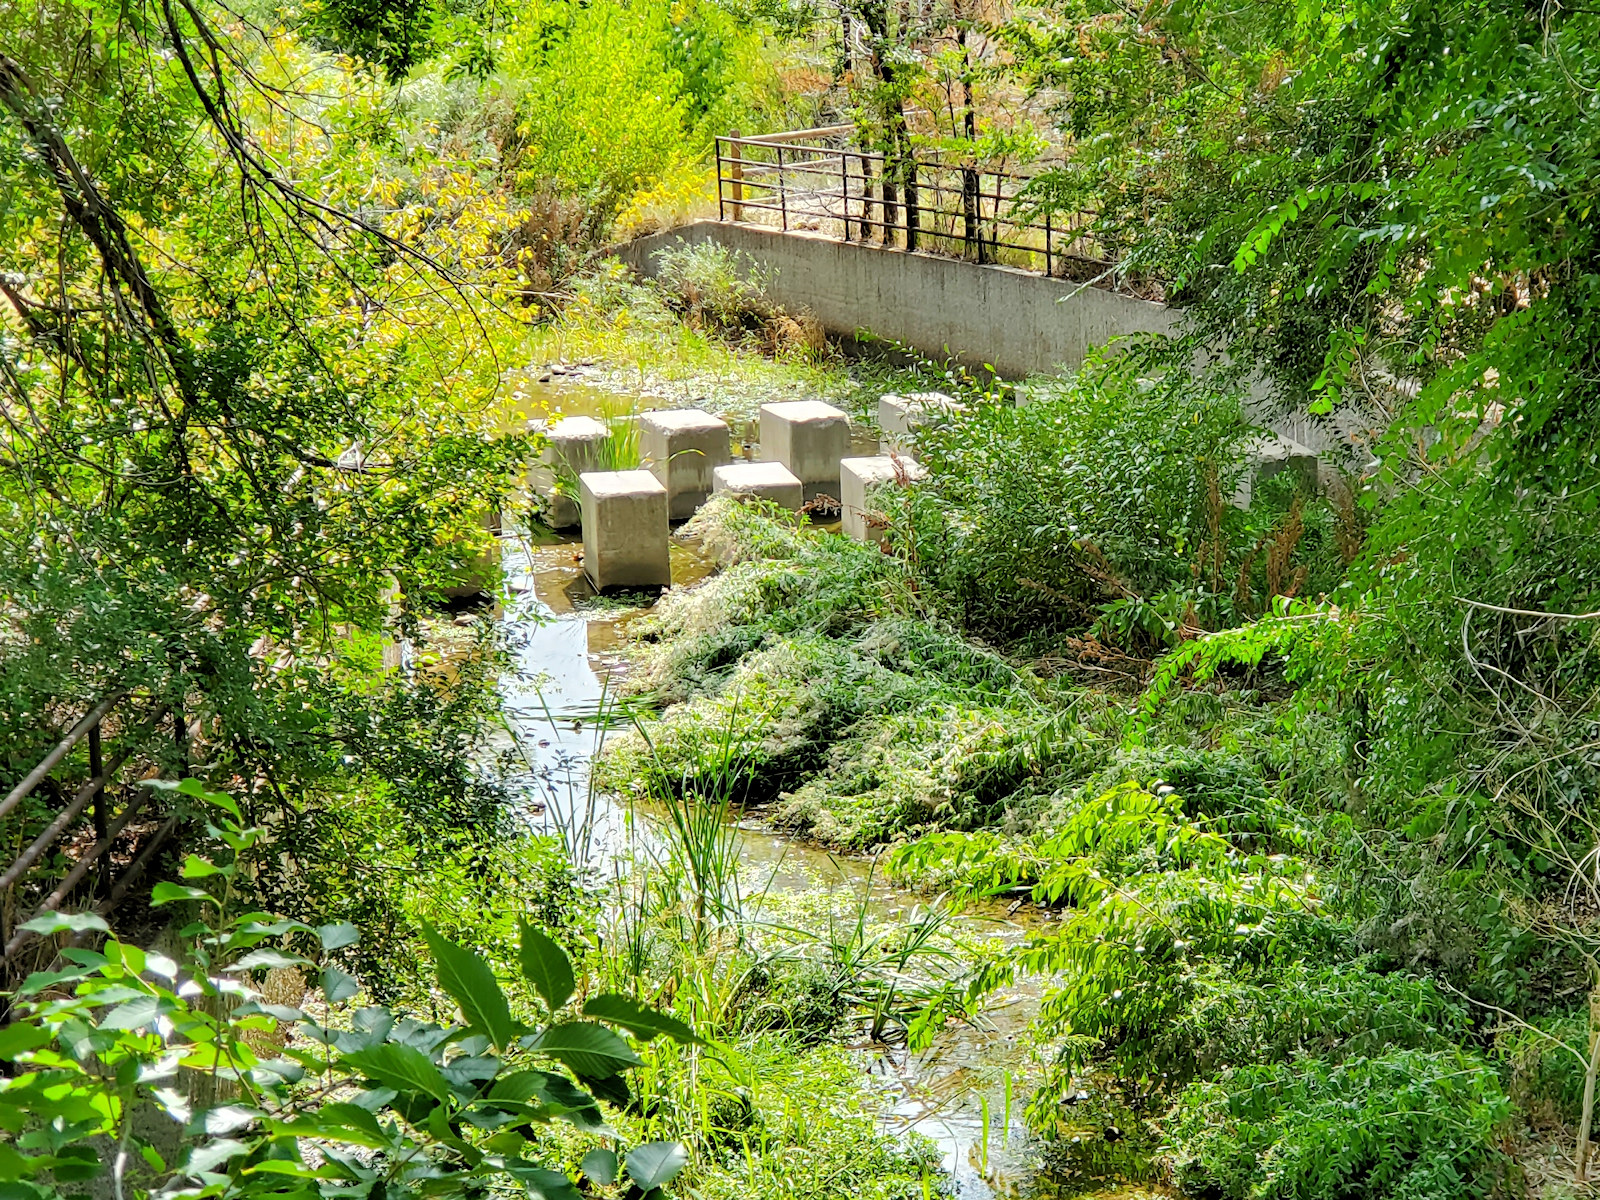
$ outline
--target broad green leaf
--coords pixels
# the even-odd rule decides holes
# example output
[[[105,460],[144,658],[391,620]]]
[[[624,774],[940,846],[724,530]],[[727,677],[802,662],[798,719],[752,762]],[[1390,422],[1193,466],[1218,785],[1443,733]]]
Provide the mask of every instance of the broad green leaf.
[[[197,799],[226,811],[237,820],[242,820],[242,815],[237,801],[228,794],[210,790],[199,781],[192,778],[187,778],[177,783],[174,789],[181,794]],[[152,786],[161,786],[153,782]]]
[[[688,1151],[681,1142],[653,1142],[639,1145],[626,1154],[626,1163],[629,1177],[638,1187],[646,1192],[665,1185],[680,1173],[688,1161]]]
[[[268,948],[261,948],[251,952],[224,969],[230,972],[237,972],[263,968],[272,968],[309,965],[309,961],[303,957]]]
[[[581,1200],[581,1196],[564,1174],[517,1160],[506,1160],[504,1170],[525,1186],[532,1200]]]
[[[70,913],[51,912],[38,915],[18,927],[22,930],[45,936],[65,931],[77,932],[90,931],[106,932],[110,928],[101,917],[92,913]]]
[[[200,888],[182,885],[168,881],[164,881],[154,886],[151,895],[151,906],[159,906],[183,900],[208,901],[213,899],[209,893]]]
[[[219,875],[230,876],[235,872],[233,867],[219,866],[191,852],[185,859],[180,872],[181,877],[185,879],[199,879]]]
[[[542,931],[519,918],[520,933],[519,962],[523,977],[534,985],[549,1007],[552,1014],[566,1004],[575,989],[575,981],[570,959],[562,947]]]
[[[623,995],[608,993],[596,997],[585,1003],[583,1014],[624,1027],[641,1040],[647,1042],[659,1035],[665,1035],[681,1043],[703,1043],[684,1022],[672,1016],[644,1006]]]
[[[162,998],[152,995],[128,1001],[112,1009],[98,1024],[98,1028],[105,1030],[134,1030],[150,1025],[164,1011],[170,1011],[170,1003],[165,1006]]]
[[[425,924],[422,930],[434,956],[440,984],[457,1002],[468,1026],[487,1035],[497,1047],[508,1046],[522,1028],[512,1017],[506,998],[488,963],[478,955],[442,937],[431,925]]]
[[[450,1097],[450,1088],[442,1073],[425,1055],[411,1047],[397,1044],[389,1044],[342,1055],[337,1062],[381,1084],[406,1092],[421,1092],[442,1102]]]
[[[190,1150],[182,1169],[187,1175],[197,1175],[214,1171],[218,1167],[234,1158],[247,1153],[251,1147],[240,1140],[223,1139],[206,1146],[195,1147]]]
[[[324,968],[321,974],[321,986],[327,1000],[331,1003],[340,1003],[358,994],[360,984],[354,977],[331,965]]]
[[[358,943],[360,935],[357,927],[347,921],[320,925],[316,931],[324,951],[332,951]]]
[[[204,1133],[214,1136],[230,1134],[247,1127],[263,1115],[258,1110],[239,1104],[226,1104],[209,1109],[195,1116],[196,1123],[202,1127]]]
[[[14,1062],[19,1054],[36,1049],[49,1043],[52,1039],[46,1031],[27,1021],[16,1021],[9,1025],[0,1026],[0,1062]]]
[[[602,1026],[587,1022],[569,1022],[550,1027],[537,1039],[536,1048],[561,1062],[579,1075],[596,1079],[608,1078],[626,1069],[639,1065],[641,1061],[619,1036]]]
[[[596,1184],[603,1186],[609,1186],[615,1182],[619,1168],[618,1158],[614,1151],[603,1148],[596,1148],[585,1155],[580,1165],[581,1172]]]

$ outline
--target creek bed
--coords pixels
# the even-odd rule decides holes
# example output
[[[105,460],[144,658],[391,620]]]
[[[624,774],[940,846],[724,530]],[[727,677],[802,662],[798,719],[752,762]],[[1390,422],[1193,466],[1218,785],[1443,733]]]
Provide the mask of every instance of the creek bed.
[[[587,766],[607,735],[603,710],[615,699],[627,626],[648,610],[598,603],[581,570],[581,543],[574,538],[508,536],[501,541],[510,600],[500,613],[516,666],[501,682],[507,722],[527,771],[512,781],[535,828],[563,836],[596,863],[626,850],[629,836],[649,838],[651,817],[587,789]],[[951,1024],[921,1053],[865,1040],[854,1046],[862,1062],[863,1086],[878,1095],[886,1128],[898,1134],[917,1132],[937,1144],[957,1196],[967,1200],[1036,1194],[1038,1150],[1020,1119],[1026,1100],[1027,1026],[1037,1008],[1037,991],[1025,987],[995,1001],[982,1028]],[[740,865],[764,892],[780,895],[828,893],[852,905],[865,900],[871,918],[885,922],[909,914],[920,902],[916,896],[887,884],[868,859],[828,853],[751,820],[740,821]],[[963,914],[963,933],[1017,939],[1027,926],[999,905]],[[683,587],[705,577],[711,568],[692,545],[675,536],[672,553],[673,584]]]

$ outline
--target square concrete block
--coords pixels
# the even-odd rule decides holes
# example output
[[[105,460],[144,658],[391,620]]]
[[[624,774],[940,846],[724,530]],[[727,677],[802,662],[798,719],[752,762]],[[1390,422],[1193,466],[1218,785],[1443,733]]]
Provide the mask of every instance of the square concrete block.
[[[880,398],[877,415],[881,433],[880,448],[886,453],[892,452],[905,453],[914,448],[916,429],[934,415],[964,411],[965,406],[946,394],[934,392],[903,394],[886,394]]]
[[[820,401],[801,401],[768,404],[760,407],[762,460],[780,463],[802,481],[808,498],[821,490],[836,495],[840,480],[839,462],[850,450],[849,418],[843,411]]]
[[[896,481],[902,471],[909,481],[922,478],[926,473],[915,461],[904,456],[885,455],[873,457],[847,458],[840,463],[841,478],[842,532],[858,541],[884,543],[884,531],[869,524],[867,516],[872,510],[868,496],[875,487]]]
[[[1232,498],[1232,504],[1242,509],[1248,509],[1252,502],[1255,482],[1270,479],[1284,471],[1295,476],[1297,487],[1315,494],[1320,490],[1320,466],[1318,458],[1310,449],[1288,438],[1272,436],[1255,440],[1246,451],[1248,468]]]
[[[724,421],[700,410],[683,409],[647,412],[639,417],[640,463],[662,482],[668,493],[669,517],[674,520],[689,518],[712,492],[714,469],[731,461],[730,430]]]
[[[557,472],[564,468],[577,476],[600,469],[603,445],[608,441],[610,431],[605,423],[590,417],[575,416],[557,419],[546,428],[546,443],[541,455],[541,467],[530,473],[529,488],[545,496],[547,516],[553,529],[569,528],[580,524],[579,507],[572,498],[556,493],[553,489]]]
[[[671,584],[666,488],[650,471],[640,470],[583,473],[580,477],[581,506],[585,572],[595,589],[665,587]]]
[[[804,485],[788,468],[777,462],[743,462],[717,467],[713,473],[713,492],[750,496],[772,501],[791,511],[797,511],[804,503]]]

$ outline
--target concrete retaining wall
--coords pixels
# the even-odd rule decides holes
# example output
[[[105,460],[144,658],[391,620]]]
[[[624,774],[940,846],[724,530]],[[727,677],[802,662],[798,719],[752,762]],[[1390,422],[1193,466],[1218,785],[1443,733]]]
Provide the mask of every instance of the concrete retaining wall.
[[[692,244],[712,241],[745,253],[775,273],[768,295],[785,308],[809,307],[830,334],[849,337],[865,330],[939,360],[952,353],[972,365],[988,363],[1007,379],[1079,366],[1089,349],[1126,334],[1168,331],[1176,316],[1163,305],[1010,268],[844,242],[815,234],[781,232],[752,225],[704,221],[630,242],[616,254],[647,277],[655,275],[654,251],[682,242]]]

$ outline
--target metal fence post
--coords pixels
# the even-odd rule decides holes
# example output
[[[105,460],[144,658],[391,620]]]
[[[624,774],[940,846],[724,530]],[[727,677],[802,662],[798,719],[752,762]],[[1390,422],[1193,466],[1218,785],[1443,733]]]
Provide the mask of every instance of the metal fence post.
[[[918,237],[920,225],[918,186],[918,165],[914,155],[909,155],[906,164],[906,174],[904,194],[905,206],[906,250],[911,251],[918,249]]]
[[[719,135],[715,138],[716,161],[716,179],[717,185],[719,214],[718,218],[720,222],[725,220],[723,173],[723,138]]]
[[[776,158],[779,196],[783,230],[788,231],[788,222],[784,158],[784,148],[780,143],[776,148]]]
[[[850,226],[848,158],[846,151],[842,150],[839,152],[841,172],[841,193],[843,236],[846,242],[851,241]]]

